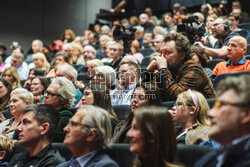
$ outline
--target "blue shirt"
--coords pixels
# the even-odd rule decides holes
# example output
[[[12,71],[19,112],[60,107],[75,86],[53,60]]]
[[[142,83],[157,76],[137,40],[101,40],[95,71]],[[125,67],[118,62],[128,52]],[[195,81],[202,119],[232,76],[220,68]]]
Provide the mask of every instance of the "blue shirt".
[[[111,94],[111,99],[112,105],[130,105],[131,97],[135,88],[136,84],[131,84],[133,85],[129,85],[126,89],[122,90],[115,89]]]
[[[85,166],[88,162],[99,150],[94,150],[96,151],[93,151],[89,153],[88,153],[83,156],[76,158],[76,159],[80,165],[81,167],[85,167]]]
[[[245,64],[246,60],[246,58],[244,56],[243,58],[239,60],[239,61],[232,65],[241,65]],[[231,64],[231,60],[230,58],[227,62],[226,66],[231,65],[233,64]]]

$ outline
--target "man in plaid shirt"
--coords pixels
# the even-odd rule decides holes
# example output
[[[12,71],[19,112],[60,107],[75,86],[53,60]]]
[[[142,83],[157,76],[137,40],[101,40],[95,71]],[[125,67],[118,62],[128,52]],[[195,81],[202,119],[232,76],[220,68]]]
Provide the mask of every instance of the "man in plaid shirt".
[[[196,90],[200,92],[207,98],[215,98],[215,91],[210,80],[208,78],[206,74],[200,65],[195,64],[191,59],[189,52],[190,45],[189,41],[187,37],[178,33],[170,33],[172,34],[167,34],[163,42],[161,49],[162,55],[154,57],[148,66],[146,71],[143,74],[143,80],[147,82],[152,82],[150,81],[156,82],[161,89],[164,90],[164,95],[163,100],[176,100],[178,94],[185,90],[192,89]]]

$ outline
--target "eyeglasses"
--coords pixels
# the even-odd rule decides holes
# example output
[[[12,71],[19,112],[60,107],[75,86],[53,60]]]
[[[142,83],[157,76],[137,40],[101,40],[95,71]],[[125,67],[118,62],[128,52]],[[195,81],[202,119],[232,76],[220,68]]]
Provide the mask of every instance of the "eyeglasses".
[[[180,102],[176,102],[174,105],[176,108],[181,105],[186,105],[184,106],[192,107],[188,104]]]
[[[71,120],[70,119],[67,125],[67,127],[68,125],[71,130],[73,128],[71,127],[82,126],[86,126],[81,123],[76,122]]]
[[[222,101],[216,101],[213,106],[214,109],[218,109],[225,105],[228,105],[240,107],[246,107],[250,105],[248,104],[241,103],[237,103]]]
[[[56,96],[61,97],[61,95],[54,93],[53,93],[49,91],[45,91],[44,95],[47,96],[51,96],[49,97]]]

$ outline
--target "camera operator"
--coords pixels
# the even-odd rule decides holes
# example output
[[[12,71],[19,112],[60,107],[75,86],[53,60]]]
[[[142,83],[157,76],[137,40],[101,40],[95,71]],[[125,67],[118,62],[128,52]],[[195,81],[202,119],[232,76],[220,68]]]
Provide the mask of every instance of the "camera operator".
[[[179,33],[171,33],[166,35],[161,48],[162,55],[154,57],[151,62],[148,66],[146,71],[142,75],[144,82],[149,82],[153,81],[157,83],[158,87],[164,91],[164,100],[176,100],[178,94],[185,90],[192,89],[196,90],[200,92],[207,98],[215,98],[215,92],[211,82],[208,78],[202,67],[196,64],[191,60],[191,56],[189,53],[190,43],[187,37]]]
[[[199,41],[200,42],[195,42],[194,45],[202,47],[204,50],[205,54],[212,57],[213,58],[218,58],[225,59],[227,54],[227,45],[231,37],[239,35],[238,33],[234,32],[232,32],[233,26],[232,28],[232,24],[230,20],[224,19],[222,17],[218,17],[214,22],[212,26],[212,32],[214,37],[218,39],[219,43],[219,48],[209,48],[203,45],[203,43]]]

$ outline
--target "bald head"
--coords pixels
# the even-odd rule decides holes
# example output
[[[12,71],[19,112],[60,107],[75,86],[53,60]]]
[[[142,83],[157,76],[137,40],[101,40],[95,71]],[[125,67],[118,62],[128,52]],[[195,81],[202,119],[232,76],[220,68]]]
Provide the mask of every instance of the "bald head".
[[[247,50],[247,42],[245,38],[240,36],[235,36],[231,38],[228,43],[228,49],[227,47],[228,52],[227,56],[230,60],[231,58],[232,63],[236,63],[237,62],[241,59],[242,59],[245,54]]]
[[[123,57],[121,61],[121,63],[133,62],[137,64],[137,61],[135,57],[131,55],[127,55]]]

